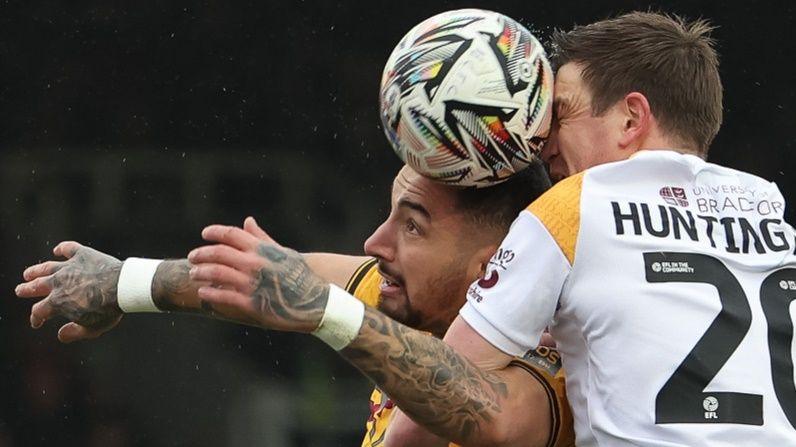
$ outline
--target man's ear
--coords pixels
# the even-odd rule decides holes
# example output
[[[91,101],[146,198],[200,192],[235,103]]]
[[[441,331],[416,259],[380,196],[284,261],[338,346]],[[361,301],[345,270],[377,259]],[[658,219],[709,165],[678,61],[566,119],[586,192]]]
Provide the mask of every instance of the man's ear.
[[[620,147],[624,149],[636,149],[646,137],[648,135],[653,119],[648,100],[642,93],[636,92],[631,92],[625,96],[620,105],[623,116],[623,124],[622,135],[619,141]]]

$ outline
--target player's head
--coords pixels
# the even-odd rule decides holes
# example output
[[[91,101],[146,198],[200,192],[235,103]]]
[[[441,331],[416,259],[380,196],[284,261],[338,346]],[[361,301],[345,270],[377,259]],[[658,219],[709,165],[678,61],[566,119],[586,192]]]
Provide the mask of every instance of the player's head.
[[[541,163],[536,162],[504,183],[484,188],[459,188],[434,182],[420,175],[407,166],[403,167],[394,180],[391,199],[391,213],[364,244],[366,253],[378,259],[380,271],[385,278],[381,291],[380,310],[393,318],[410,326],[442,335],[463,305],[468,286],[482,275],[484,269],[519,212],[551,185]]]
[[[555,122],[550,139],[542,152],[554,179],[573,174],[598,164],[624,159],[641,149],[669,148],[704,156],[722,121],[722,87],[718,72],[718,59],[709,36],[712,27],[704,19],[688,23],[679,17],[647,12],[635,12],[564,32],[556,31],[552,38],[552,62],[557,70],[554,103]]]

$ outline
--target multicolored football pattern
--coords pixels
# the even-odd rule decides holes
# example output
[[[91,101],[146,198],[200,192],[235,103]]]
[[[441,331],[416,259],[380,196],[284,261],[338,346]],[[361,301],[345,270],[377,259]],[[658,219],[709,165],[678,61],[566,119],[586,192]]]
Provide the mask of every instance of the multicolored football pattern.
[[[390,56],[383,73],[380,96],[381,116],[386,135],[399,157],[421,174],[438,181],[464,186],[488,186],[502,181],[526,167],[539,152],[549,133],[551,118],[553,75],[542,46],[526,28],[510,18],[498,13],[473,9],[446,12],[425,20],[407,33]]]

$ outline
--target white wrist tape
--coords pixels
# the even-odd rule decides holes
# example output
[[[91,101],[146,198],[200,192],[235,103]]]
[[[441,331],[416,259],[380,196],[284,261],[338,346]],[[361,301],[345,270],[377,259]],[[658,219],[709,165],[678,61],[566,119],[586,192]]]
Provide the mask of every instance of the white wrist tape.
[[[358,335],[364,319],[365,307],[363,303],[340,288],[331,284],[327,304],[320,325],[312,334],[319,338],[336,350],[341,350],[353,341]]]
[[[117,286],[117,298],[118,304],[122,311],[126,313],[139,312],[162,312],[155,306],[151,292],[152,282],[158,266],[163,260],[138,258],[129,258],[123,262]]]

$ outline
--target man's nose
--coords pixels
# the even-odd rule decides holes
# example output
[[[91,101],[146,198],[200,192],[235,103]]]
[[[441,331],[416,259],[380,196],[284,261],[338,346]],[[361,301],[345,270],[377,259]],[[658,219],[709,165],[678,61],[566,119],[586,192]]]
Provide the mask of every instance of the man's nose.
[[[390,234],[390,229],[391,227],[388,222],[383,222],[364,243],[364,248],[366,255],[375,257],[390,262],[394,260],[395,251],[394,244],[394,240]]]
[[[558,155],[558,130],[554,127],[551,131],[550,135],[548,139],[542,149],[540,155],[544,162],[549,163],[551,158]]]

